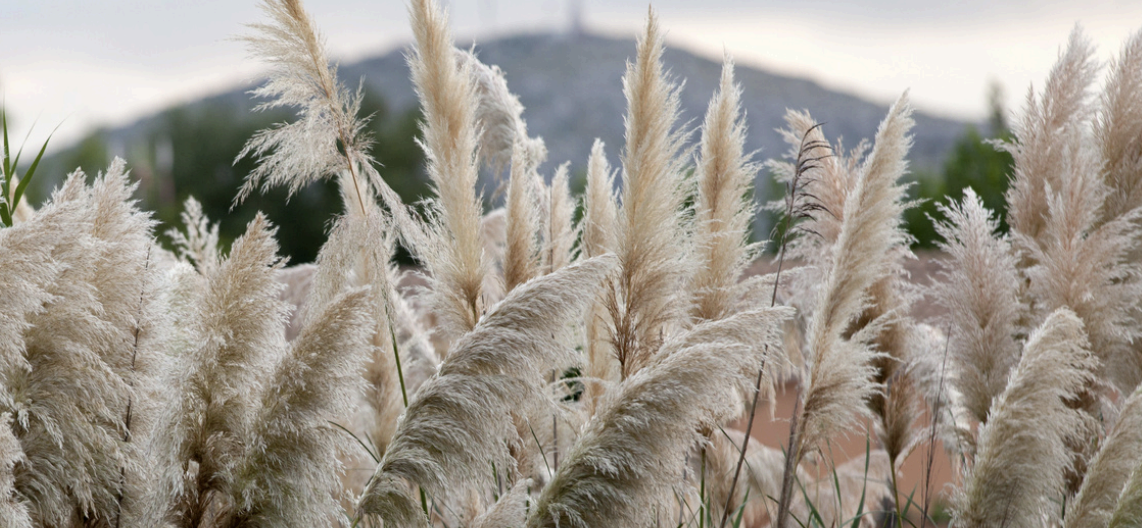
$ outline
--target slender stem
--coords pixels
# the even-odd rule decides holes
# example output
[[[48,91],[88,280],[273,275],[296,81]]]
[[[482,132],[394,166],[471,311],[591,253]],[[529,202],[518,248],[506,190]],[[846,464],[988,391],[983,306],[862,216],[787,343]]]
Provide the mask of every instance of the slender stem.
[[[132,373],[136,370],[136,362],[139,342],[140,326],[146,291],[146,282],[150,264],[152,247],[148,246],[143,273],[143,282],[140,292],[139,301],[133,333],[133,345],[130,369]],[[124,422],[123,442],[128,443],[131,439],[131,431],[134,383],[134,377],[128,378],[128,384],[131,389],[128,398]],[[126,477],[126,466],[120,466],[120,489],[116,498],[116,515],[115,528],[121,527],[122,504],[125,497]]]
[[[800,461],[801,455],[800,437],[801,391],[800,385],[798,385],[795,406],[791,418],[789,442],[787,450],[783,475],[782,486],[778,507],[778,513],[774,528],[784,528],[788,518],[793,487],[792,485],[796,474],[795,470]]]
[[[890,459],[891,481],[893,499],[895,507],[895,522],[892,527],[898,526],[903,527],[903,520],[902,511],[900,506],[896,467],[894,458]]]
[[[761,368],[759,368],[758,375],[751,406],[751,411],[748,417],[745,436],[729,491],[727,500],[719,526],[724,528],[728,519],[736,487],[745,459],[751,433],[755,417],[762,382],[764,375],[765,361],[763,357]],[[705,454],[705,450],[703,450],[703,457]]]
[[[705,522],[706,518],[709,514],[709,504],[706,498],[706,484],[705,480],[706,460],[707,454],[704,448],[701,453],[700,480],[700,502],[702,511],[699,516],[699,528],[705,528]]]
[[[765,368],[765,359],[768,354],[768,344],[765,344],[765,351],[759,371],[747,424],[745,439],[741,448],[721,521],[719,527],[724,528],[728,520],[730,508],[736,487],[746,456],[755,415]],[[799,159],[797,163],[798,169],[789,185],[785,225],[781,233],[781,241],[779,247],[778,264],[771,296],[771,308],[776,305],[776,298],[788,240],[788,236],[793,218],[793,212],[798,184],[797,180],[803,172],[801,168],[803,164]],[[805,142],[810,132],[820,126],[819,124],[806,131],[802,139],[801,153],[805,153]]]
[[[393,350],[396,366],[404,407],[408,408],[408,397],[399,354],[399,350],[396,335],[390,320],[389,327],[391,338],[393,345]]]

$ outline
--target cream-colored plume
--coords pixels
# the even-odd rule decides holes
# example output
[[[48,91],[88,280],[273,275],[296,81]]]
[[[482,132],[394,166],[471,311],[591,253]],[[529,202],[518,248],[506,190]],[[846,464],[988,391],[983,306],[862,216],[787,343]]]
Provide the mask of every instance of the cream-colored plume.
[[[913,123],[906,93],[893,105],[878,131],[873,150],[861,168],[860,176],[844,203],[844,218],[833,252],[833,257],[816,300],[816,309],[807,331],[807,359],[801,396],[801,418],[797,422],[799,443],[792,448],[796,461],[800,447],[814,445],[867,412],[863,404],[874,392],[872,359],[877,355],[867,342],[879,333],[878,324],[872,323],[849,338],[844,334],[864,309],[870,287],[907,239],[902,227],[905,186],[898,183],[907,168],[905,158],[912,139],[907,135]]]
[[[1142,466],[1142,385],[1124,403],[1113,429],[1103,441],[1097,454],[1090,463],[1078,494],[1068,506],[1064,527],[1069,528],[1100,528],[1105,527],[1114,510],[1119,497],[1134,468]]]
[[[1091,43],[1077,26],[1072,32],[1066,49],[1052,69],[1041,96],[1037,99],[1033,91],[1029,91],[1024,115],[1012,125],[1019,142],[1005,145],[1014,160],[1014,174],[1006,196],[1008,207],[1008,222],[1012,229],[1034,240],[1039,240],[1046,223],[1049,209],[1048,189],[1061,190],[1073,166],[1071,159],[1077,154],[1074,147],[1076,136],[1081,135],[1092,110],[1088,92],[1098,68]]]
[[[1132,528],[1142,525],[1142,463],[1135,467],[1120,496],[1116,507],[1109,521],[1108,528]]]
[[[486,309],[483,286],[491,268],[490,258],[484,253],[480,229],[482,203],[476,193],[478,171],[477,156],[477,96],[469,65],[458,67],[446,14],[434,0],[414,0],[408,9],[416,43],[408,59],[414,85],[424,112],[422,127],[424,149],[428,160],[428,171],[436,196],[430,203],[427,239],[415,248],[417,257],[423,261],[432,281],[431,309],[437,314],[440,329],[446,338],[454,338],[474,328]]]
[[[543,269],[545,273],[550,273],[569,265],[572,260],[572,249],[578,236],[573,224],[573,218],[575,206],[569,186],[568,166],[566,162],[558,168],[547,191],[548,216],[545,225],[545,239],[541,254],[544,264]]]
[[[11,414],[5,413],[0,415],[0,519],[4,520],[6,528],[32,528],[34,525],[27,505],[15,489],[15,481],[14,468],[16,464],[24,462],[25,458],[20,445],[11,428]]]
[[[1019,301],[1018,294],[1020,281],[1015,258],[1007,239],[996,236],[998,222],[970,188],[965,190],[962,203],[939,207],[948,220],[935,223],[936,230],[944,240],[939,246],[949,258],[941,263],[940,279],[931,288],[935,301],[947,310],[945,325],[950,331],[947,362],[950,368],[949,381],[963,397],[964,404],[978,423],[986,422],[993,400],[1005,389],[1010,369],[1019,361],[1020,347],[1015,338],[1016,324],[1024,310]]]
[[[537,237],[540,231],[539,198],[536,193],[542,185],[535,170],[537,165],[534,159],[530,158],[522,144],[517,142],[512,152],[511,164],[505,208],[506,214],[506,240],[503,261],[504,290],[509,291],[533,278],[539,271],[539,249],[537,245]]]
[[[699,320],[716,320],[732,312],[741,293],[739,283],[740,276],[760,248],[760,244],[749,244],[749,225],[756,208],[748,192],[758,168],[744,151],[746,132],[743,113],[740,108],[741,88],[733,81],[734,62],[728,56],[724,59],[719,89],[710,102],[703,126],[697,174],[698,191],[695,223],[696,257],[698,261],[690,285],[693,295],[692,315]]]
[[[684,453],[702,439],[699,429],[712,429],[736,413],[741,396],[747,389],[765,353],[756,343],[772,343],[775,349],[782,324],[793,312],[789,308],[775,308],[739,313],[713,325],[726,324],[743,331],[708,339],[692,339],[685,334],[669,342],[647,367],[633,374],[605,395],[581,436],[541,494],[527,521],[530,528],[547,527],[641,526],[652,525],[659,499],[672,496],[671,487],[682,481],[685,468]]]
[[[569,331],[568,322],[578,318],[617,264],[614,256],[601,256],[533,280],[513,290],[473,330],[459,339],[435,376],[413,396],[373,480],[358,503],[361,513],[405,526],[417,521],[415,503],[410,504],[409,485],[418,485],[437,500],[460,497],[473,483],[489,481],[491,464],[510,475],[514,462],[507,447],[520,441],[513,416],[528,417],[551,411],[545,400],[544,381],[552,371],[560,372],[574,363],[574,352],[562,340]]]
[[[478,153],[487,166],[498,176],[514,155],[513,151],[517,142],[536,167],[546,160],[547,152],[543,139],[528,137],[526,123],[522,117],[524,109],[517,96],[510,91],[503,73],[498,66],[489,66],[483,63],[470,51],[456,50],[458,69],[471,75],[477,100],[476,119],[480,132]]]
[[[280,285],[274,277],[281,265],[273,235],[274,231],[263,216],[258,215],[248,226],[245,234],[235,242],[228,258],[204,278],[201,288],[186,305],[187,313],[177,313],[178,330],[188,337],[167,382],[174,398],[156,428],[155,444],[151,447],[165,473],[158,485],[165,495],[157,506],[175,517],[199,518],[220,508],[213,501],[229,494],[220,477],[241,454],[249,437],[253,412],[257,409],[265,375],[284,346],[284,326],[289,306],[279,299]]]
[[[395,217],[406,238],[413,244],[421,236],[397,194],[387,185],[373,166],[374,161],[368,151],[372,141],[364,131],[368,119],[358,118],[363,92],[351,93],[337,78],[337,67],[329,62],[324,42],[300,0],[263,0],[261,6],[270,22],[250,25],[255,34],[244,37],[253,54],[272,65],[267,83],[251,92],[254,96],[270,99],[255,108],[261,110],[288,107],[296,108],[299,120],[259,131],[249,140],[236,159],[254,155],[258,162],[236,197],[235,204],[240,203],[255,189],[286,185],[291,195],[309,184],[323,178],[340,177],[346,210],[366,211],[378,192]]]
[[[1064,308],[1054,311],[1029,338],[1019,362],[1012,371],[1006,388],[992,405],[988,421],[979,430],[978,451],[964,482],[954,495],[954,524],[968,528],[1000,526],[1020,527],[1038,527],[1057,518],[1059,510],[1056,506],[1064,492],[1064,472],[1070,466],[1072,454],[1066,443],[1083,427],[1079,411],[1069,408],[1066,402],[1075,398],[1091,380],[1097,361],[1089,351],[1081,320],[1070,310]]]
[[[1111,73],[1102,94],[1102,107],[1095,119],[1094,133],[1102,159],[1102,178],[1110,189],[1101,213],[1101,221],[1106,222],[1119,217],[1142,205],[1142,89],[1142,32],[1134,33],[1123,47],[1117,60],[1110,64]]]
[[[621,275],[613,285],[606,304],[614,327],[612,339],[624,379],[636,372],[651,359],[662,342],[663,335],[687,311],[683,287],[686,260],[689,256],[687,239],[681,225],[683,200],[681,162],[678,154],[687,135],[674,130],[679,111],[679,89],[667,79],[662,60],[664,46],[656,15],[650,10],[645,34],[639,35],[635,63],[628,64],[623,83],[628,105],[626,123],[626,146],[622,157],[623,173],[622,207],[616,222],[616,253],[621,263]]]
[[[376,325],[369,290],[361,289],[339,296],[325,305],[310,320],[269,377],[258,409],[252,418],[250,439],[227,475],[236,511],[231,520],[231,527],[328,526],[340,513],[338,500],[340,464],[337,456],[348,448],[348,438],[330,422],[347,419],[363,384],[362,366],[369,354]]]

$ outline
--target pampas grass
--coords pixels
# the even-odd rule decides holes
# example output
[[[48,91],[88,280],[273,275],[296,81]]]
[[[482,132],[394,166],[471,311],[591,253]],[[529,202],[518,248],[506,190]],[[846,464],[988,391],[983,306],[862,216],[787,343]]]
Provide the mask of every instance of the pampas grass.
[[[551,184],[547,189],[548,196],[547,203],[548,215],[546,224],[546,235],[544,245],[541,252],[544,262],[544,273],[550,273],[569,265],[572,260],[572,249],[578,234],[573,226],[574,204],[569,186],[568,165],[563,163],[556,171]]]
[[[1108,528],[1124,528],[1139,525],[1142,521],[1142,469],[1142,465],[1135,467],[1122,493],[1119,497],[1117,505],[1108,523]]]
[[[1142,464],[1142,386],[1123,403],[1119,416],[1111,432],[1102,443],[1097,455],[1091,461],[1081,487],[1074,500],[1074,504],[1067,511],[1065,526],[1071,528],[1105,526],[1114,510],[1116,502],[1134,468]]]
[[[459,69],[447,25],[447,14],[431,0],[414,0],[409,9],[416,44],[409,59],[413,82],[425,115],[422,126],[423,142],[428,161],[428,171],[437,197],[431,202],[429,236],[424,248],[418,248],[417,256],[422,259],[434,283],[432,304],[440,319],[440,328],[452,337],[473,329],[486,307],[482,292],[484,281],[490,270],[490,263],[483,249],[479,229],[482,205],[476,194],[477,164],[477,146],[476,95],[469,64]]]
[[[615,259],[604,255],[532,281],[508,294],[481,322],[477,328],[457,342],[435,377],[427,382],[410,401],[393,440],[359,506],[361,512],[403,525],[416,508],[410,501],[405,482],[419,485],[432,495],[443,497],[490,478],[490,464],[509,472],[514,463],[506,446],[520,441],[511,414],[533,415],[527,411],[539,406],[542,381],[550,370],[570,365],[570,350],[560,345],[559,335],[566,333],[566,321],[582,311],[593,297],[596,288],[615,267]]]
[[[1057,510],[1050,504],[1062,497],[1065,470],[1070,463],[1070,454],[1066,444],[1068,438],[1078,434],[1082,424],[1078,411],[1068,408],[1065,401],[1076,397],[1090,380],[1097,361],[1090,353],[1082,323],[1072,312],[1064,308],[1054,311],[1029,338],[1019,362],[1012,371],[1009,383],[993,404],[988,421],[979,431],[979,446],[971,471],[962,487],[955,495],[954,519],[958,526],[1041,526],[1044,520],[1057,517]]]
[[[546,158],[546,148],[542,139],[528,137],[526,121],[521,117],[524,110],[517,96],[511,93],[503,73],[498,66],[489,66],[479,61],[474,53],[457,50],[457,63],[461,71],[467,71],[471,75],[477,99],[476,119],[480,130],[479,153],[485,164],[498,174],[512,159],[517,144],[535,165],[541,164]]]
[[[622,205],[616,221],[616,252],[621,264],[621,274],[608,297],[607,306],[613,326],[612,340],[624,379],[641,369],[655,353],[662,340],[661,334],[685,312],[679,293],[688,257],[681,225],[682,196],[679,151],[686,136],[674,130],[679,104],[678,88],[666,79],[662,64],[663,40],[656,17],[650,11],[645,34],[639,36],[635,63],[629,64],[623,79],[628,108],[626,120],[626,145],[623,155],[623,178]]]
[[[528,154],[522,144],[516,143],[512,152],[512,160],[505,206],[506,220],[506,241],[503,259],[504,290],[509,291],[534,277],[539,271],[539,249],[537,245],[537,238],[540,228],[537,187],[542,186],[535,171],[536,163]]]
[[[698,193],[696,207],[696,255],[698,262],[695,276],[690,280],[694,296],[692,313],[697,320],[717,320],[733,310],[742,293],[737,289],[739,276],[754,257],[759,246],[748,244],[748,226],[756,208],[747,194],[758,167],[749,161],[744,151],[745,129],[740,108],[741,88],[733,82],[733,60],[728,57],[724,60],[720,88],[710,102],[702,130],[701,157],[697,167]]]
[[[949,337],[948,359],[953,371],[950,381],[964,397],[964,404],[978,423],[986,422],[993,401],[1006,387],[1008,371],[1018,362],[1019,346],[1015,339],[1016,324],[1024,310],[1018,299],[1020,281],[1008,239],[996,237],[998,223],[974,192],[967,189],[962,202],[940,209],[949,221],[936,224],[937,232],[946,240],[939,246],[949,257],[939,282],[933,287],[934,299],[948,310],[946,326],[954,329]]]
[[[253,418],[251,439],[227,476],[231,483],[236,512],[228,524],[236,527],[281,526],[289,524],[314,526],[329,525],[339,514],[336,498],[339,482],[338,452],[348,449],[347,439],[328,422],[331,417],[347,417],[364,380],[360,373],[373,330],[366,306],[370,301],[368,290],[357,290],[343,295],[329,303],[303,330],[269,378],[258,413]],[[307,493],[296,493],[297,489],[312,490]]]
[[[344,89],[313,21],[297,0],[264,0],[267,18],[246,41],[271,67],[262,107],[294,107],[298,119],[257,133],[244,150],[259,163],[237,197],[277,184],[296,191],[319,178],[338,178],[345,210],[332,221],[316,262],[288,268],[277,255],[276,230],[259,214],[228,251],[199,203],[188,198],[171,252],[157,245],[150,216],[137,208],[126,162],[117,160],[91,183],[76,171],[38,209],[23,206],[0,237],[0,527],[192,528],[380,526],[712,526],[717,517],[736,526],[865,525],[904,518],[916,501],[898,486],[898,468],[925,441],[930,471],[938,437],[952,454],[959,478],[952,486],[955,526],[1123,526],[1137,524],[1141,492],[1138,226],[1139,33],[1126,44],[1098,101],[1090,97],[1096,68],[1091,45],[1076,31],[1041,94],[1032,92],[1008,149],[1015,157],[1008,236],[971,189],[959,203],[942,204],[943,272],[927,292],[948,314],[926,323],[910,317],[917,292],[904,271],[911,241],[902,228],[911,112],[906,95],[893,105],[873,140],[847,151],[804,111],[786,112],[789,159],[766,164],[787,186],[777,274],[745,277],[758,249],[748,231],[755,209],[748,190],[758,167],[744,150],[746,119],[728,57],[692,157],[679,126],[679,90],[663,69],[663,32],[652,12],[623,81],[628,107],[619,192],[600,141],[590,151],[579,223],[569,164],[561,164],[547,185],[537,169],[546,157],[542,139],[528,136],[524,112],[501,71],[452,43],[444,12],[434,0],[413,0],[409,13],[416,41],[408,60],[424,112],[423,141],[434,195],[416,215],[383,183],[357,111],[362,94]],[[748,435],[761,395],[773,402],[779,382],[798,384],[787,445],[771,447]],[[511,162],[505,207],[486,212],[476,185],[481,164],[498,173]],[[866,454],[844,462],[822,447],[866,423],[870,444]],[[393,260],[399,241],[422,266],[402,273]]]
[[[682,477],[685,459],[682,454],[701,437],[696,432],[731,417],[736,408],[735,401],[747,389],[752,372],[761,361],[762,350],[752,345],[757,341],[774,342],[783,320],[790,316],[789,309],[779,308],[739,313],[725,321],[709,324],[749,329],[748,341],[732,335],[695,345],[685,335],[666,346],[653,363],[627,379],[605,398],[555,476],[542,492],[528,519],[528,527],[564,526],[585,527],[614,523],[639,527],[653,522],[655,512],[667,511],[661,500]]]

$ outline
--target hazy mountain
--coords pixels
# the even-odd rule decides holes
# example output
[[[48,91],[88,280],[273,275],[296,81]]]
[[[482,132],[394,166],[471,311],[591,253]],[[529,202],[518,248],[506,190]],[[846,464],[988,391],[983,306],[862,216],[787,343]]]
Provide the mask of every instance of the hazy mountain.
[[[510,88],[519,95],[531,133],[544,137],[549,151],[549,160],[542,169],[549,177],[556,165],[570,160],[573,171],[583,168],[594,138],[602,138],[614,166],[623,144],[625,102],[621,82],[626,63],[635,53],[635,40],[610,38],[595,35],[537,34],[502,38],[476,44],[474,48],[483,62],[497,65],[505,72]],[[735,74],[743,89],[749,134],[747,148],[757,150],[759,159],[781,156],[787,149],[775,130],[782,127],[785,109],[808,109],[817,120],[824,122],[826,135],[831,138],[843,137],[847,146],[855,146],[859,140],[873,136],[888,107],[855,96],[830,90],[811,81],[772,74],[740,64]],[[340,66],[340,77],[352,87],[363,77],[367,91],[380,94],[394,111],[408,110],[416,103],[403,50],[394,50],[382,56]],[[668,48],[664,60],[674,79],[685,83],[681,93],[682,121],[691,129],[697,129],[719,80],[721,64],[676,48]],[[936,168],[966,123],[917,112],[912,162],[917,168]],[[206,105],[223,106],[241,114],[253,107],[245,86],[188,105],[190,110]],[[121,150],[143,136],[158,117],[151,116],[126,127],[106,131],[108,144]]]
[[[549,164],[570,161],[576,165],[584,164],[594,138],[603,138],[614,161],[623,144],[625,102],[621,81],[626,61],[634,56],[635,41],[590,35],[575,36],[546,34],[509,37],[477,44],[475,48],[482,62],[498,65],[505,73],[510,87],[521,99],[530,131],[543,137],[550,151]],[[829,138],[844,137],[852,147],[862,138],[872,138],[888,107],[823,87],[811,81],[772,74],[739,64],[735,76],[743,88],[750,149],[761,149],[758,155],[763,158],[781,156],[786,148],[775,130],[784,126],[785,109],[807,109],[818,120],[826,123],[825,130]],[[674,79],[685,82],[681,95],[682,121],[697,129],[720,78],[721,64],[676,48],[668,48],[663,58]],[[367,86],[376,87],[393,105],[402,108],[416,104],[402,50],[393,52],[380,57],[341,67],[341,76],[348,81],[364,77]],[[939,163],[957,136],[961,134],[966,123],[917,113],[912,161],[921,167],[930,167]]]

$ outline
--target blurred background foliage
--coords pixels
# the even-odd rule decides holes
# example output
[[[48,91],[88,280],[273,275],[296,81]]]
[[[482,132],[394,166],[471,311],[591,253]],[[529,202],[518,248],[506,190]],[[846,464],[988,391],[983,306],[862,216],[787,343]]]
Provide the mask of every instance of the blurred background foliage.
[[[327,181],[309,186],[288,199],[284,188],[255,194],[231,212],[233,198],[256,160],[247,157],[234,162],[243,145],[256,131],[293,118],[289,111],[253,112],[226,100],[208,100],[170,109],[144,126],[141,135],[124,145],[100,130],[45,160],[44,176],[30,193],[33,204],[41,202],[68,172],[79,167],[91,178],[107,167],[113,155],[123,156],[140,184],[138,195],[144,208],[155,212],[160,234],[181,224],[179,217],[184,200],[191,195],[201,202],[207,215],[220,225],[220,235],[226,245],[242,233],[256,211],[263,211],[278,228],[282,254],[295,263],[312,262],[325,237],[331,218],[342,210],[335,182]],[[989,94],[990,118],[981,126],[969,126],[951,149],[941,168],[913,168],[910,196],[918,204],[906,212],[905,221],[918,249],[934,249],[937,237],[930,218],[943,219],[936,205],[962,199],[964,188],[973,187],[988,207],[1000,214],[1001,222],[1005,211],[1004,195],[1012,168],[1012,156],[993,147],[993,141],[1011,141],[1000,87],[994,84]],[[361,112],[372,116],[368,129],[374,140],[372,151],[384,178],[408,203],[416,203],[429,195],[423,151],[417,144],[420,111],[392,112],[379,92],[366,89]],[[571,179],[573,192],[581,195],[585,175],[577,171]],[[784,187],[773,183],[768,190],[770,198],[780,196]],[[486,186],[485,199],[494,200],[500,198]],[[771,216],[758,224],[776,226],[776,217]],[[402,252],[397,258],[408,264],[408,255]],[[1001,223],[1001,231],[1007,232],[1006,223]],[[769,233],[755,233],[757,239]]]
[[[1007,234],[1005,194],[1013,167],[1013,160],[1009,152],[998,150],[993,143],[1013,141],[1013,136],[1007,122],[1007,113],[1002,104],[1003,98],[1002,87],[994,82],[988,92],[989,117],[984,129],[969,126],[951,149],[940,172],[919,170],[914,173],[916,182],[910,190],[910,198],[922,201],[904,214],[907,228],[916,240],[914,247],[928,249],[933,248],[939,239],[930,219],[945,219],[936,206],[962,200],[964,189],[970,187],[979,195],[985,206],[997,214],[1000,220],[1000,231]]]

